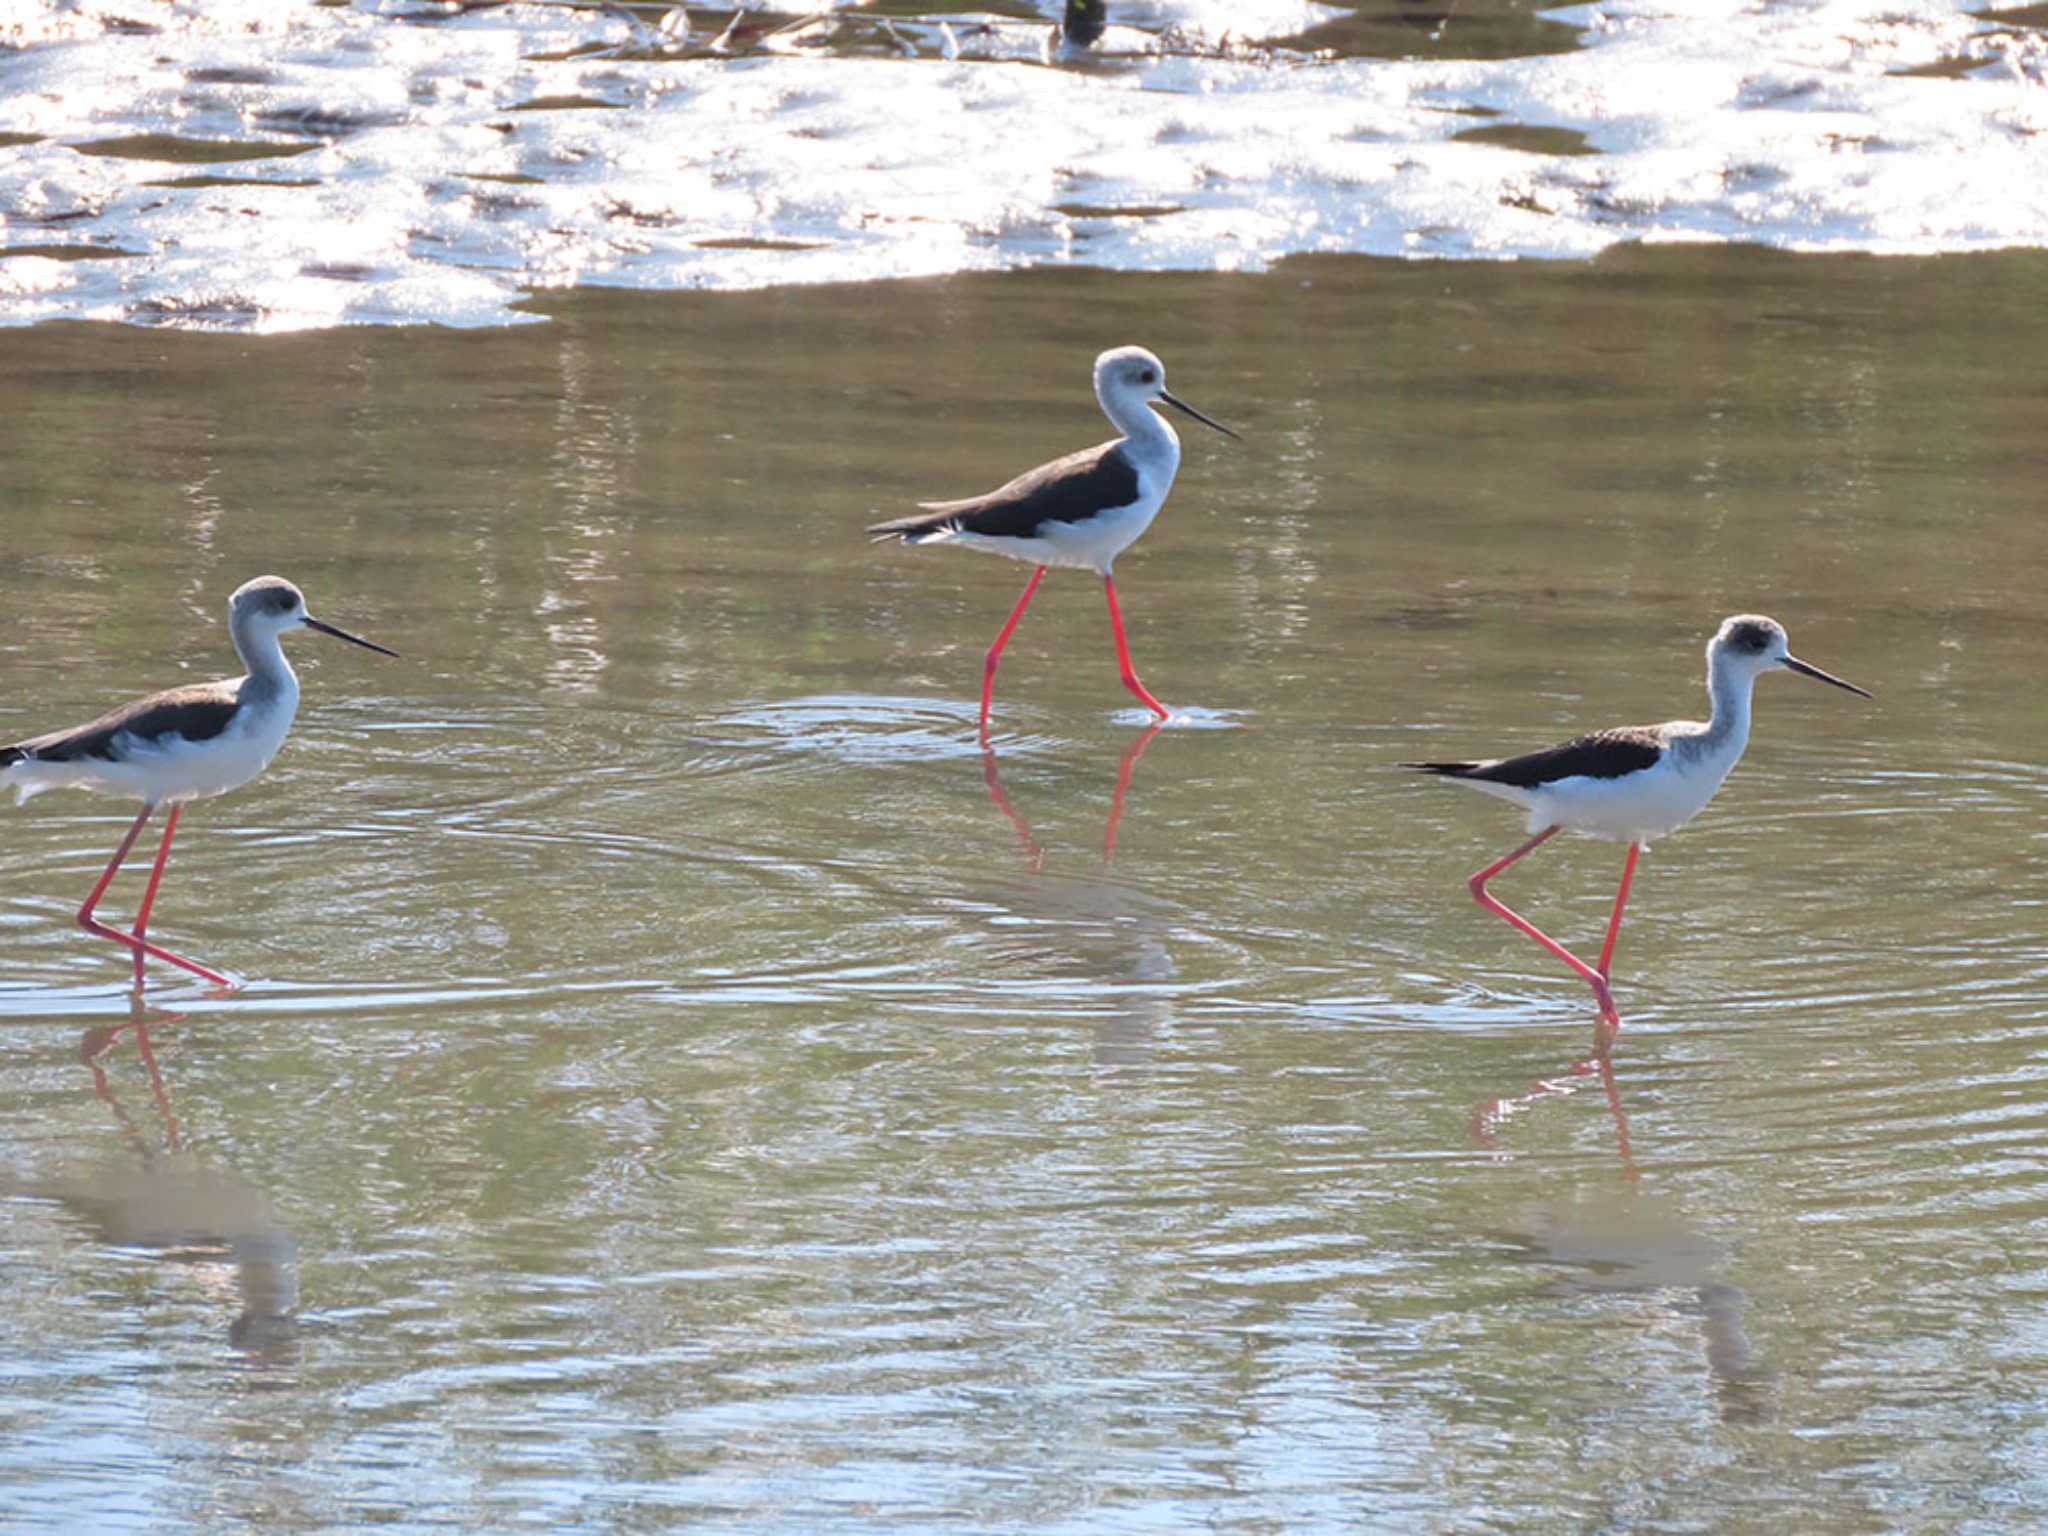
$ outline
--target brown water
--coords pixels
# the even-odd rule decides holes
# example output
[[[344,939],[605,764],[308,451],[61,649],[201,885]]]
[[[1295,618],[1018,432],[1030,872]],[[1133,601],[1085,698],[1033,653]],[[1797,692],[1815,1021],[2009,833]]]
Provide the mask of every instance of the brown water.
[[[264,779],[186,816],[152,933],[249,981],[225,999],[161,970],[133,1012],[122,956],[69,923],[126,817],[119,803],[52,793],[0,822],[0,1234],[11,1279],[0,1334],[0,1521],[13,1529],[719,1529],[1990,1531],[2023,1527],[2048,1500],[2048,1127],[2042,442],[2048,258],[1817,261],[1677,248],[1566,268],[1304,261],[1257,279],[1057,274],[721,297],[551,297],[548,322],[497,333],[336,332],[259,340],[66,327],[10,333],[0,363],[0,740],[84,717],[130,691],[231,669],[220,614],[237,582],[280,570],[332,621],[399,648],[402,662],[295,635],[305,697],[292,742]],[[1389,765],[1538,745],[1585,726],[1697,712],[1705,637],[1741,609],[1778,615],[1801,654],[1876,691],[1876,701],[1769,677],[1750,755],[1700,821],[1646,856],[1616,965],[1625,1031],[1603,1083],[1585,989],[1466,898],[1462,878],[1520,835],[1509,808]],[[1137,339],[1164,354],[1177,392],[1246,433],[1242,448],[1194,428],[1173,502],[1118,572],[1141,674],[1189,719],[1151,737],[1116,679],[1096,582],[1054,572],[1007,655],[992,766],[972,740],[979,658],[1026,572],[959,551],[870,548],[860,527],[921,497],[966,494],[1103,431],[1085,389],[1094,350]],[[1619,850],[1566,839],[1504,877],[1501,892],[1570,943],[1598,944]]]

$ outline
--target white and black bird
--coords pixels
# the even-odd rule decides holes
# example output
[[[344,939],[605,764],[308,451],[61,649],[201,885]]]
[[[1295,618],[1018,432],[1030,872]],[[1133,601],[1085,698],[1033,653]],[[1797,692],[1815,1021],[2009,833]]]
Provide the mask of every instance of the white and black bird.
[[[220,985],[234,985],[228,977],[148,941],[144,935],[183,803],[236,789],[263,771],[285,740],[297,707],[300,687],[279,640],[288,631],[304,626],[392,657],[397,653],[309,616],[300,589],[282,577],[264,575],[235,590],[229,604],[229,635],[247,672],[240,677],[177,687],[134,700],[79,726],[38,735],[0,749],[0,784],[15,787],[18,802],[50,788],[75,787],[141,800],[141,810],[77,914],[79,926],[127,946],[133,954],[136,984],[141,985],[144,956],[154,956]],[[94,918],[94,909],[157,805],[169,805],[167,820],[133,928],[124,932]]]
[[[1122,436],[1040,465],[986,495],[955,501],[922,503],[924,513],[873,525],[867,530],[875,541],[914,544],[949,542],[1035,563],[1036,569],[985,657],[979,727],[986,735],[994,676],[1003,650],[1049,565],[1091,569],[1102,575],[1123,684],[1163,720],[1171,713],[1139,681],[1131,661],[1111,572],[1114,559],[1147,529],[1168,496],[1180,461],[1180,441],[1170,425],[1149,407],[1152,400],[1170,405],[1233,439],[1239,435],[1168,392],[1161,360],[1142,347],[1126,346],[1101,353],[1094,363],[1094,389],[1101,408]]]
[[[1707,647],[1710,719],[1600,730],[1543,750],[1508,758],[1401,765],[1446,777],[1523,807],[1530,840],[1468,878],[1474,899],[1559,957],[1593,988],[1604,1024],[1619,1024],[1609,985],[1613,948],[1640,848],[1688,822],[1706,806],[1743,754],[1750,735],[1752,694],[1757,677],[1772,670],[1791,670],[1868,698],[1869,692],[1790,655],[1785,628],[1769,617],[1739,614],[1724,621]],[[1566,829],[1628,844],[1628,853],[1599,961],[1592,967],[1488,893],[1487,882],[1559,831]]]

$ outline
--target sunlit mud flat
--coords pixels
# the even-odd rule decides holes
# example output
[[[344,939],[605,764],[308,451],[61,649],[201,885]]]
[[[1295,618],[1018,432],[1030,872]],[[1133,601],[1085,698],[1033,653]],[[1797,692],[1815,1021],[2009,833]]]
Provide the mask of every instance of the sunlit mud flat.
[[[2048,241],[2048,99],[2038,10],[1975,14],[1929,0],[1755,7],[1640,0],[1532,14],[1495,3],[1419,11],[1413,26],[1378,11],[1295,0],[1162,0],[1110,7],[1102,36],[1078,47],[1022,3],[1002,15],[900,5],[783,12],[521,5],[469,9],[410,0],[350,5],[211,0],[146,7],[82,0],[0,13],[0,317],[17,324],[61,316],[260,331],[348,322],[500,324],[528,291],[577,285],[743,288],[1064,264],[1134,269],[1253,270],[1304,251],[1485,258],[1586,256],[1621,240],[1741,240],[1797,249],[1927,254]]]

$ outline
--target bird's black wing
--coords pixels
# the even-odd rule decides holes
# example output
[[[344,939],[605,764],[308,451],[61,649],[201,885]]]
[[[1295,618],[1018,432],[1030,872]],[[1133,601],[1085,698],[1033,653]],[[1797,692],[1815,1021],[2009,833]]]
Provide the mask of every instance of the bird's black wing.
[[[1462,762],[1405,763],[1401,766],[1454,778],[1489,782],[1532,790],[1571,777],[1612,779],[1649,768],[1659,761],[1665,749],[1661,733],[1654,727],[1624,727],[1589,733],[1555,746],[1514,757]]]
[[[211,739],[225,730],[237,709],[240,680],[187,685],[130,702],[84,724],[27,739],[0,750],[0,767],[25,759],[53,762],[70,762],[88,759],[118,760],[114,741],[125,732],[145,738],[175,734],[191,742]]]
[[[964,532],[993,537],[1031,538],[1045,522],[1080,522],[1102,511],[1131,504],[1139,498],[1139,476],[1120,439],[1073,453],[1035,468],[987,495],[955,501],[923,503],[924,513],[872,525],[866,530],[876,542],[898,541],[914,544],[939,535]]]

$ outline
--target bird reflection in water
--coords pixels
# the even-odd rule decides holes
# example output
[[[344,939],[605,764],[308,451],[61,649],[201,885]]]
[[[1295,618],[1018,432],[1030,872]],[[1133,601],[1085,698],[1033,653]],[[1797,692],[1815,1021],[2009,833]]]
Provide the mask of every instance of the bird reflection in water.
[[[1510,1121],[1543,1101],[1572,1097],[1596,1080],[1602,1089],[1615,1129],[1616,1145],[1622,1168],[1632,1189],[1639,1184],[1640,1176],[1633,1162],[1627,1118],[1621,1100],[1611,1061],[1611,1048],[1618,1031],[1603,1017],[1596,1026],[1594,1049],[1556,1073],[1534,1079],[1523,1092],[1486,1099],[1474,1106],[1471,1118],[1471,1133],[1475,1145],[1488,1150],[1499,1150],[1498,1132]]]
[[[1114,862],[1119,828],[1134,772],[1152,741],[1164,727],[1165,721],[1152,721],[1133,739],[1122,753],[1103,837],[1103,863]],[[984,779],[990,798],[1015,831],[1026,866],[1035,871],[1042,867],[1045,855],[1027,820],[1016,810],[1001,781],[995,748],[986,732],[981,739]]]
[[[1174,979],[1178,970],[1165,942],[1170,922],[1156,900],[1125,882],[1099,875],[1049,876],[1043,871],[1047,853],[1003,787],[993,743],[985,735],[982,742],[984,779],[991,800],[1015,832],[1023,865],[1035,878],[1005,902],[1029,922],[1033,937],[1053,941],[1061,967],[1078,966],[1093,1001],[1110,1005],[1096,1017],[1093,1061],[1117,1082],[1137,1082],[1147,1065],[1158,1035],[1170,1022],[1172,994],[1158,986]],[[1106,866],[1115,861],[1118,833],[1135,768],[1166,722],[1154,720],[1133,738],[1121,755],[1103,835],[1101,862]]]
[[[135,1156],[134,1164],[91,1168],[60,1176],[37,1192],[55,1200],[93,1228],[108,1246],[148,1251],[195,1267],[230,1266],[241,1310],[228,1329],[233,1344],[260,1356],[273,1355],[294,1338],[297,1245],[277,1219],[267,1197],[233,1171],[205,1164],[189,1147],[163,1082],[151,1035],[151,1023],[175,1020],[180,1015],[147,1007],[135,993],[126,1021],[87,1028],[79,1044],[79,1060],[91,1074],[94,1094],[109,1107]],[[124,1035],[131,1036],[162,1128],[161,1140],[143,1129],[118,1092],[109,1066]]]
[[[81,1037],[78,1057],[91,1073],[96,1096],[110,1107],[127,1140],[146,1164],[158,1155],[123,1104],[113,1092],[103,1060],[123,1032],[133,1032],[138,1057],[145,1069],[149,1090],[165,1130],[165,1149],[174,1154],[182,1150],[179,1126],[165,1090],[149,1032],[148,1013],[155,1012],[159,1018],[172,1019],[179,1015],[144,1008],[138,993],[130,997],[131,1017],[117,1025],[89,1027]]]
[[[1689,1293],[1699,1310],[1704,1358],[1724,1423],[1759,1423],[1771,1419],[1775,1372],[1758,1360],[1743,1323],[1748,1298],[1719,1273],[1724,1254],[1718,1243],[1690,1227],[1668,1199],[1643,1193],[1610,1052],[1613,1033],[1602,1027],[1593,1051],[1553,1074],[1536,1079],[1522,1092],[1483,1100],[1472,1110],[1471,1131],[1476,1146],[1498,1152],[1502,1131],[1520,1115],[1549,1101],[1569,1098],[1596,1081],[1602,1089],[1612,1121],[1626,1189],[1607,1187],[1573,1203],[1536,1211],[1525,1230],[1501,1233],[1517,1261],[1556,1268],[1561,1290],[1587,1294],[1646,1295],[1669,1291]]]

